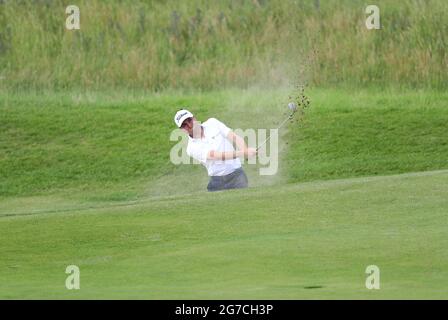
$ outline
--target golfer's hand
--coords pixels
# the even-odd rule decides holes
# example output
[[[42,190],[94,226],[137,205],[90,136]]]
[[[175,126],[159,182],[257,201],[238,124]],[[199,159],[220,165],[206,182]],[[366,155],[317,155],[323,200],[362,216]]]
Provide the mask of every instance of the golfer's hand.
[[[245,151],[245,156],[247,159],[255,157],[257,154],[257,149],[253,148],[247,148]]]

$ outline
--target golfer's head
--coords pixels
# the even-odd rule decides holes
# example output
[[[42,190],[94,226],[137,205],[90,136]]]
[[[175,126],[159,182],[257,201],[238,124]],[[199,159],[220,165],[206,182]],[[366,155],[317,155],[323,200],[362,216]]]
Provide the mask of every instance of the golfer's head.
[[[184,131],[191,136],[192,136],[195,122],[195,119],[192,113],[185,109],[180,109],[176,114],[174,118],[174,121],[178,127]]]

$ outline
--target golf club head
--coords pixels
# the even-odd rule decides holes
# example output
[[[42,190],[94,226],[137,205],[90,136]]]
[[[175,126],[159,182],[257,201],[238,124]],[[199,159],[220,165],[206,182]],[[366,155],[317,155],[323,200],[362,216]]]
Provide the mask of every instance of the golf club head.
[[[288,120],[292,119],[293,115],[294,115],[298,108],[296,103],[292,102],[291,102],[289,103],[288,104],[288,108],[291,112],[289,116],[281,123],[277,129],[278,130],[284,126],[287,122]],[[267,143],[266,142],[270,139],[270,135],[269,137],[267,137],[263,143],[256,148],[257,151],[263,146]]]
[[[293,112],[293,113],[297,111],[297,104],[296,104],[292,102],[291,101],[288,105],[288,109]]]

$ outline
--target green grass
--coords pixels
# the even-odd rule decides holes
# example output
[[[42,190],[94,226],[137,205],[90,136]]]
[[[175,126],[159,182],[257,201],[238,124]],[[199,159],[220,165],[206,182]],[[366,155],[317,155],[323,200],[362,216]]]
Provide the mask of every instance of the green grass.
[[[363,0],[319,1],[313,0],[253,1],[193,1],[77,0],[80,11],[80,30],[70,31],[65,29],[67,2],[63,0],[41,1],[0,1],[0,87],[23,89],[41,88],[62,90],[89,89],[136,88],[157,91],[169,88],[218,89],[225,87],[248,87],[254,84],[268,88],[285,85],[288,79],[303,77],[320,86],[397,86],[419,88],[448,88],[447,47],[448,23],[446,17],[448,3],[444,0],[423,1],[419,0],[377,0],[381,15],[381,30],[370,31],[365,28],[367,2]]]
[[[71,94],[0,94],[0,124],[2,131],[0,138],[0,197],[7,198],[19,196],[24,197],[53,194],[57,196],[79,196],[93,200],[128,200],[151,195],[204,190],[206,175],[202,166],[176,167],[169,162],[169,150],[176,143],[168,141],[170,133],[174,128],[173,115],[180,105],[188,105],[201,121],[215,116],[233,128],[275,128],[284,116],[289,92],[282,90],[266,91],[254,90],[231,90],[198,94],[167,93],[156,95],[123,92]],[[355,92],[340,90],[315,90],[308,92],[313,103],[302,122],[291,124],[280,132],[280,155],[279,174],[275,177],[258,175],[257,167],[247,166],[254,187],[286,180],[293,182],[441,169],[447,168],[448,146],[447,125],[448,121],[447,94],[435,91],[422,92],[362,90]]]
[[[0,298],[254,298],[314,299],[319,298],[413,299],[418,298],[446,299],[448,261],[445,217],[448,206],[447,94],[436,91],[394,91],[364,90],[356,91],[313,89],[307,92],[313,103],[300,124],[291,124],[281,132],[279,173],[275,176],[258,176],[258,166],[245,166],[252,189],[211,194],[204,192],[207,181],[205,170],[199,166],[176,167],[169,162],[169,134],[174,126],[172,117],[179,105],[189,105],[201,121],[215,116],[234,128],[274,128],[282,119],[289,92],[285,90],[262,90],[253,89],[194,93],[170,92],[158,95],[140,92],[66,93],[0,93],[0,175]],[[72,264],[81,267],[81,291],[65,290],[65,267]],[[381,290],[365,290],[365,268],[372,264],[381,267]]]
[[[375,1],[381,11],[381,31],[365,30],[365,0],[321,1],[168,1],[77,1],[81,14],[81,31],[69,31],[64,28],[66,0],[43,1],[0,1],[0,298],[136,298],[307,299],[326,298],[407,299],[422,298],[447,299],[448,271],[446,212],[448,207],[448,107],[447,2],[443,0]],[[174,112],[185,105],[202,121],[214,116],[233,128],[275,128],[286,114],[290,84],[310,83],[312,89],[306,92],[312,102],[303,119],[280,131],[279,173],[274,176],[259,176],[259,166],[245,165],[252,189],[206,194],[207,175],[201,166],[174,166],[169,159]],[[81,268],[81,291],[65,290],[65,268],[73,263]],[[373,264],[381,268],[381,290],[365,289],[366,267]]]
[[[421,171],[448,167],[447,157],[442,155],[448,155],[448,114],[446,101],[448,97],[445,93],[430,92],[393,92],[360,90],[351,92],[336,90],[317,91],[314,97],[314,106],[310,110],[301,128],[292,130],[289,139],[291,147],[286,160],[289,165],[290,181],[295,182],[346,177]]]
[[[0,216],[1,251],[0,270],[0,298],[46,298],[71,299],[90,298],[275,299],[416,299],[447,299],[448,270],[446,210],[448,206],[448,174],[447,170],[416,174],[329,181],[232,191],[222,193],[154,198],[127,206],[48,213],[40,212],[30,216]],[[65,267],[73,263],[81,269],[81,290],[65,290]],[[381,289],[370,291],[365,288],[367,265],[378,265],[381,273]]]
[[[167,168],[171,144],[168,138],[173,126],[171,119],[177,107],[186,101],[180,96],[148,96],[143,100],[136,98],[131,100],[122,96],[114,98],[105,95],[69,94],[36,96],[31,94],[24,97],[4,95],[0,107],[2,114],[0,122],[3,131],[0,140],[1,159],[0,157],[2,179],[0,189],[0,195],[20,195],[48,193],[56,189],[67,188],[90,189],[99,187],[106,188],[115,187],[119,183],[122,189],[127,183],[159,176],[160,171]],[[206,111],[210,101],[203,101],[200,96],[192,96],[187,99],[188,103],[204,105],[199,113]]]

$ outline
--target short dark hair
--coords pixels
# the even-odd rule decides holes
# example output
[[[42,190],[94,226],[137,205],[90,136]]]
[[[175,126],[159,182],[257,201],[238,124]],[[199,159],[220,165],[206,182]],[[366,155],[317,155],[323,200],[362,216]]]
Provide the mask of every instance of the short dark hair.
[[[188,117],[190,118],[186,118],[182,123],[180,127],[181,129],[183,127],[186,121],[192,119],[192,117]]]

